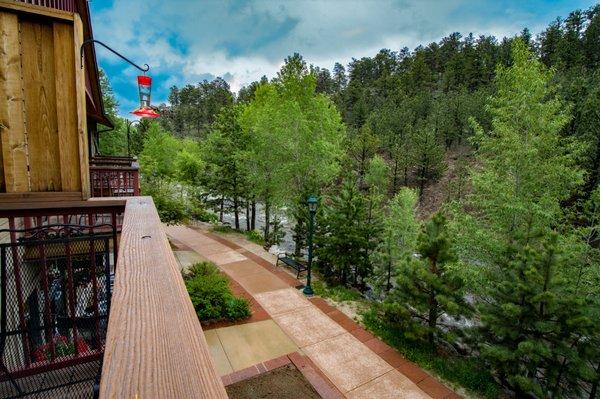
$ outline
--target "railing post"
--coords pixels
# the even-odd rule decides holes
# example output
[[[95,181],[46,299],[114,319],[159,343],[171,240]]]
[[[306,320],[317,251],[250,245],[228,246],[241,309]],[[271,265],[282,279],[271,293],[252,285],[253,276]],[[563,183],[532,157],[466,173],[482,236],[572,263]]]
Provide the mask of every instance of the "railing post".
[[[140,190],[139,174],[139,170],[135,170],[131,172],[133,176],[133,186],[134,196],[139,196],[141,195]]]

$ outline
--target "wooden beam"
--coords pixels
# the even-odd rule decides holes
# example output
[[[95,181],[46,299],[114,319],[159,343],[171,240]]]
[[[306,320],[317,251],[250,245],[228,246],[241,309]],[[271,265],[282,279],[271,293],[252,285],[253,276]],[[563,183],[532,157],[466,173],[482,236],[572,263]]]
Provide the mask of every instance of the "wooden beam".
[[[56,75],[54,57],[54,38],[53,27],[51,23],[24,19],[19,21],[20,31],[22,72],[23,78],[25,115],[30,185],[30,191],[38,192],[43,191],[62,191],[59,147],[57,125],[56,87],[54,78]]]
[[[4,164],[4,178],[7,192],[26,192],[30,189],[27,171],[28,166],[23,94],[19,30],[19,22],[16,14],[4,12],[0,12],[0,126],[0,131],[2,146],[2,156]]]
[[[49,215],[54,214],[73,214],[79,212],[81,213],[94,212],[99,209],[106,209],[113,208],[122,211],[126,203],[124,200],[111,199],[101,202],[97,201],[67,200],[63,199],[58,196],[59,198],[46,201],[32,200],[22,200],[16,203],[6,202],[0,202],[0,218],[5,217],[9,214],[14,216],[18,214],[21,216],[31,216],[35,214]]]
[[[0,9],[13,12],[24,13],[32,15],[42,16],[65,21],[73,21],[73,13],[68,12],[47,7],[40,6],[24,3],[13,0],[0,0]]]
[[[54,51],[56,96],[56,105],[61,181],[63,191],[81,191],[81,170],[79,166],[79,145],[77,125],[76,82],[76,71],[78,60],[73,51],[73,25],[60,22],[53,22],[54,40]]]
[[[3,203],[35,202],[41,202],[70,201],[82,201],[81,192],[24,192],[22,193],[0,193],[0,208]]]
[[[228,398],[210,353],[199,321],[183,282],[177,262],[172,252],[151,197],[132,197],[127,200],[116,268],[115,284],[112,298],[100,389],[100,398],[202,398],[211,399]]]
[[[75,14],[73,23],[74,31],[74,49],[76,65],[75,71],[76,77],[76,85],[75,83],[76,95],[77,125],[77,132],[79,148],[79,161],[82,195],[85,200],[91,197],[89,166],[89,157],[88,136],[87,127],[85,71],[79,64],[80,60],[80,48],[83,42],[83,26],[79,15]]]

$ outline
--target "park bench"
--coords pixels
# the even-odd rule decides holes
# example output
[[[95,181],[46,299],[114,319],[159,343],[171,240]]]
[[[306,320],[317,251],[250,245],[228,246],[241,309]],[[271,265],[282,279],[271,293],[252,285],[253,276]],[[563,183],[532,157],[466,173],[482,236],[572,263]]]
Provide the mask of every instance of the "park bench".
[[[276,267],[277,267],[280,261],[285,264],[297,271],[297,275],[296,278],[298,279],[300,275],[301,272],[307,270],[307,266],[300,262],[292,258],[285,253],[281,253],[277,255]]]

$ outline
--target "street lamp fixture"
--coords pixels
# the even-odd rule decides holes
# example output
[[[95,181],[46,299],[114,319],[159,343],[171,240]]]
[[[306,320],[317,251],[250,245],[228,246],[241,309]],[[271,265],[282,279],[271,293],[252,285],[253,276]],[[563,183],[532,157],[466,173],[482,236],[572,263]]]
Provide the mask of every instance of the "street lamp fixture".
[[[308,206],[310,215],[309,222],[308,249],[308,256],[307,279],[307,283],[303,290],[303,293],[308,296],[312,296],[314,293],[311,284],[312,261],[313,259],[313,240],[314,232],[315,218],[317,207],[318,199],[312,194],[307,201]]]
[[[126,121],[127,127],[127,153],[128,157],[131,157],[131,142],[130,133],[131,127],[133,124],[141,122],[141,119],[131,121],[127,119]]]

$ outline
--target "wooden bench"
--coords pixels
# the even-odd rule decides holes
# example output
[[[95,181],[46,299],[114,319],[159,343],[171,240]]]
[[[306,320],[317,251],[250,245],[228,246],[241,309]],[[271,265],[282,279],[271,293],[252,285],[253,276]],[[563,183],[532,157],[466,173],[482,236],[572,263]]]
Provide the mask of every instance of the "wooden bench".
[[[289,256],[285,253],[281,253],[277,255],[276,267],[277,267],[280,261],[285,264],[297,271],[297,275],[296,278],[298,279],[300,275],[300,273],[307,270],[307,266],[302,263],[299,262]]]

